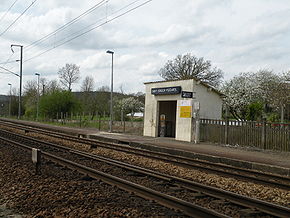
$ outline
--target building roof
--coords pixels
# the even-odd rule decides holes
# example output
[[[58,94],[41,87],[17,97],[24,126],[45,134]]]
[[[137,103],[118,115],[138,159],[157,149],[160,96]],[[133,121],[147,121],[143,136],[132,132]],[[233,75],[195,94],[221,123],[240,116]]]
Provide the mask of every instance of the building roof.
[[[212,91],[213,91],[222,97],[224,96],[226,96],[214,87],[207,83],[203,82],[200,80],[193,78],[189,79],[187,79],[179,80],[181,79],[169,80],[155,81],[151,82],[147,82],[143,83],[146,85],[148,84],[159,83],[163,83],[170,82],[179,81],[194,80],[197,82],[198,82],[202,85],[208,88],[212,89]]]

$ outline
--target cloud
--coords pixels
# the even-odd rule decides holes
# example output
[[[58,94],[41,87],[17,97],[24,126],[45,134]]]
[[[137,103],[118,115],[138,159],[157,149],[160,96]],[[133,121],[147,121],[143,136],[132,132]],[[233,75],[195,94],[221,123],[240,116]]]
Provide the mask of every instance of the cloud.
[[[105,53],[109,49],[114,50],[114,88],[123,85],[126,92],[144,91],[143,83],[162,79],[158,74],[159,69],[170,59],[174,58],[179,54],[189,53],[212,61],[213,65],[224,70],[226,80],[243,71],[253,71],[263,68],[268,68],[278,72],[290,69],[289,57],[290,45],[290,6],[288,0],[258,0],[254,1],[248,0],[243,1],[237,0],[175,0],[169,1],[163,0],[153,1],[146,5],[96,29],[74,40],[59,47],[54,47],[74,36],[75,32],[82,30],[87,26],[100,24],[111,17],[113,12],[133,1],[129,0],[111,0],[106,4],[66,29],[54,35],[48,40],[32,48],[24,48],[24,60],[37,56],[33,59],[24,63],[24,82],[30,79],[34,79],[34,72],[39,72],[43,77],[56,78],[58,69],[68,63],[75,63],[80,66],[82,78],[89,75],[94,76],[97,86],[110,85],[110,74],[111,56]],[[6,61],[11,54],[10,46],[12,43],[26,46],[55,30],[97,3],[93,0],[83,0],[81,4],[78,0],[52,0],[48,1],[39,1],[5,34],[0,38],[0,62]],[[9,25],[31,2],[19,1],[0,24],[0,30]],[[8,93],[7,81],[17,84],[19,79],[12,75],[0,74],[0,94]],[[3,0],[0,7],[0,18],[11,5],[11,1]],[[5,65],[16,72],[20,71],[18,62]],[[19,54],[17,50],[11,60],[19,59]],[[80,84],[76,84],[73,88],[78,90]],[[52,49],[50,52],[42,53],[48,49]]]

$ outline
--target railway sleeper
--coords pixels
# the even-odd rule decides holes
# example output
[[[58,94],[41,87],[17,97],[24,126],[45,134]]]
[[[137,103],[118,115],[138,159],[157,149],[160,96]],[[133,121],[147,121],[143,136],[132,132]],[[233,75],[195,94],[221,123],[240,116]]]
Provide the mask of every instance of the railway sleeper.
[[[253,209],[249,208],[244,208],[246,209],[242,209],[238,212],[240,212],[240,216],[241,218],[252,217],[262,216],[265,215],[263,212]]]
[[[128,172],[127,175],[130,176],[139,177],[143,178],[148,177],[146,175],[141,173],[135,172]]]
[[[221,205],[225,205],[234,204],[229,201],[227,201],[223,199],[215,199],[217,200],[213,200],[212,203],[212,204]]]

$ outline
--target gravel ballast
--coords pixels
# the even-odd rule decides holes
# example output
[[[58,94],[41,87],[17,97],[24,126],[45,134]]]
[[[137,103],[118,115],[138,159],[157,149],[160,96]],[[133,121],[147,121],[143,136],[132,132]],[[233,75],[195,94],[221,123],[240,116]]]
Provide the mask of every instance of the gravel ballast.
[[[218,175],[202,172],[198,170],[194,170],[181,167],[171,164],[160,161],[157,161],[149,158],[141,157],[136,155],[128,154],[124,152],[114,151],[110,149],[106,149],[99,147],[95,149],[90,149],[90,146],[78,143],[74,143],[67,140],[62,140],[51,137],[45,136],[38,134],[33,133],[29,133],[28,135],[47,141],[53,142],[58,144],[62,144],[70,147],[83,150],[97,154],[105,157],[109,157],[114,159],[144,167],[159,171],[164,173],[184,178],[197,182],[220,188],[226,190],[251,197],[274,203],[288,207],[290,207],[290,195],[289,191],[284,190],[248,182],[241,181],[233,178],[226,178]]]
[[[0,142],[0,185],[1,189],[0,198],[0,205],[2,205],[3,213],[14,214],[18,213],[25,217],[135,217],[182,216],[182,214],[143,199],[97,180],[92,180],[70,170],[65,169],[50,162],[42,162],[42,175],[34,175],[34,168],[30,158],[30,154],[14,147],[9,147]]]
[[[234,178],[224,177],[219,175],[203,172],[199,170],[190,169],[178,166],[168,163],[161,161],[156,160],[127,153],[99,147],[94,149],[90,149],[89,150],[90,146],[84,144],[76,143],[51,137],[33,133],[29,133],[31,136],[59,144],[93,153],[102,156],[110,158],[128,163],[147,168],[158,171],[163,173],[168,174],[204,184],[250,197],[255,198],[288,207],[290,207],[290,192],[285,190],[268,186],[238,180]]]

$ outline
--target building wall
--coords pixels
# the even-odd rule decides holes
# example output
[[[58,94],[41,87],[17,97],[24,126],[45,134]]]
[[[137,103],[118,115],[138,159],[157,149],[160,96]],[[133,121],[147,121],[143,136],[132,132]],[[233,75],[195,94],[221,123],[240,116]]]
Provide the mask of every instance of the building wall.
[[[192,128],[192,118],[180,118],[180,102],[185,99],[181,97],[181,94],[171,95],[151,95],[151,88],[161,88],[168,87],[181,86],[183,91],[196,92],[196,97],[193,101],[200,101],[200,117],[203,118],[221,119],[222,101],[220,96],[216,93],[210,90],[202,84],[198,84],[195,80],[191,79],[190,80],[168,81],[169,82],[150,83],[146,84],[145,108],[144,117],[144,136],[158,137],[159,114],[158,107],[158,101],[177,101],[176,116],[176,139],[184,141],[191,141],[192,135],[191,136]]]
[[[211,89],[201,84],[198,84],[198,82],[194,81],[194,90],[196,93],[196,101],[200,101],[200,113],[199,111],[200,118],[207,119],[221,119],[222,111],[222,100],[219,94],[218,94]]]

